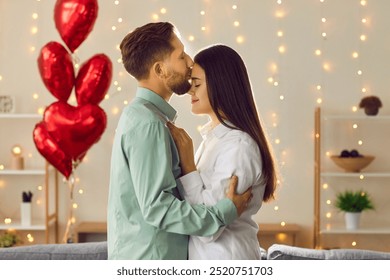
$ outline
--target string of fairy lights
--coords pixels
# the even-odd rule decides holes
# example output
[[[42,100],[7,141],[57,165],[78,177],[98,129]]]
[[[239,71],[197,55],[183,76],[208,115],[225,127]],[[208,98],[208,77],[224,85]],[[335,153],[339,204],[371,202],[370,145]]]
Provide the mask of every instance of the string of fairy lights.
[[[314,52],[317,57],[322,58],[324,57],[324,47],[327,37],[327,18],[325,17],[324,10],[324,0],[320,0],[320,15],[321,19],[320,24],[320,30],[321,34],[320,39],[320,47],[315,50]],[[324,91],[323,82],[324,84],[324,73],[323,73],[327,68],[328,70],[327,63],[322,60],[321,63],[320,72],[321,72],[319,81],[315,87],[317,94],[317,96],[316,101],[319,106],[322,102],[322,98]]]
[[[39,20],[41,7],[43,1],[39,0],[36,0],[35,10],[31,13],[31,20],[28,27],[30,30],[31,37],[29,45],[27,48],[27,50],[34,59],[38,54],[38,52],[42,46],[39,45],[42,44],[42,39],[40,35],[39,28],[40,24]],[[37,193],[34,194],[35,199],[34,201],[38,211],[42,212],[44,207],[43,200],[43,189],[44,189],[42,185],[38,185],[32,188],[36,189]],[[36,113],[42,116],[46,107],[40,104],[40,95],[37,91],[33,91],[31,95],[32,99],[37,106]],[[21,242],[34,243],[35,239],[33,231],[23,234]],[[9,226],[10,230],[13,230],[14,223],[13,218],[9,217],[4,217],[4,224]],[[77,49],[74,55],[73,53],[73,57],[75,69],[79,68],[77,53]],[[69,207],[75,209],[79,208],[77,202],[73,202]],[[31,162],[35,160],[32,153],[30,151],[27,155]],[[77,192],[80,196],[84,193],[84,189],[79,187]],[[70,217],[72,224],[76,224],[76,219],[74,215],[73,217]],[[76,101],[74,96],[68,101],[71,103],[75,103]],[[6,169],[4,164],[0,163],[0,170],[4,170]],[[80,178],[76,177],[75,181],[78,185],[80,182]],[[4,79],[0,72],[0,82]],[[87,157],[85,157],[84,161],[88,161]],[[64,185],[66,185],[65,177],[64,179]]]
[[[284,58],[287,52],[287,48],[285,42],[285,33],[284,22],[287,15],[283,0],[276,0],[274,6],[274,15],[276,26],[275,33],[276,51],[275,49],[276,57],[275,61],[271,62],[268,68],[270,72],[270,75],[267,80],[276,95],[275,98],[283,105],[285,102],[285,96],[283,78],[283,68]],[[283,169],[286,164],[286,159],[287,151],[283,147],[282,141],[280,137],[280,133],[283,129],[280,122],[280,115],[274,110],[271,114],[272,129],[270,132],[271,145],[274,150],[279,171],[278,186],[280,186],[284,183],[283,176]],[[278,198],[273,202],[273,209],[275,212],[275,216],[279,216],[281,208]],[[287,236],[284,234],[277,234],[276,237],[278,241],[282,242]],[[285,221],[281,220],[279,222],[282,227],[287,225]]]
[[[29,25],[30,31],[31,36],[30,43],[27,47],[27,51],[32,55],[36,53],[37,47],[36,45],[39,38],[37,38],[39,33],[38,23],[39,17],[39,8],[37,4],[35,10],[31,15],[31,20]],[[34,201],[38,209],[43,210],[43,186],[39,184],[34,187],[38,193],[34,193],[34,197],[35,197]],[[35,238],[32,232],[27,232],[24,236],[22,242],[26,241],[30,243],[34,242]],[[12,230],[13,219],[10,217],[4,217],[4,224],[9,225]],[[32,95],[32,99],[36,102],[39,98],[39,94],[33,91]],[[30,161],[34,160],[32,152],[28,152],[27,157]],[[5,165],[0,162],[0,170],[5,170]],[[0,83],[3,79],[1,72],[0,74]],[[35,1],[39,4],[40,0]]]
[[[361,61],[361,52],[368,38],[367,34],[369,30],[370,19],[367,15],[367,10],[368,0],[359,0],[357,9],[359,10],[358,15],[359,36],[356,40],[357,43],[355,48],[351,51],[350,55],[352,62],[355,62],[356,67],[354,75],[357,81],[356,83],[360,90],[359,98],[369,93],[369,85],[365,83],[363,78],[365,72],[363,68],[363,64]],[[326,220],[325,227],[328,230],[332,229],[335,224],[334,214],[335,209],[333,204],[334,194],[329,192],[331,186],[327,181],[322,184],[323,191],[327,192],[323,202],[325,206],[324,216]],[[326,3],[326,0],[320,0],[321,6],[321,23],[322,21],[321,35],[324,43],[327,38],[327,29],[326,27],[327,19],[324,15],[324,11]],[[357,121],[352,124],[352,129],[353,135],[356,140],[356,145],[361,146],[363,145],[363,141],[359,135],[359,124]],[[328,71],[332,68],[328,62],[323,62],[322,73]],[[325,150],[325,156],[329,157],[333,154],[338,154],[340,151]],[[321,56],[324,54],[323,50],[317,49],[315,52],[316,55]],[[355,114],[358,110],[358,105],[353,105],[351,111]],[[358,242],[355,239],[349,244],[353,247],[358,246]],[[322,84],[317,85],[317,90],[321,93],[323,93],[323,89]],[[363,181],[366,177],[361,173],[358,178]],[[322,98],[318,98],[316,102],[320,105],[322,102]],[[321,75],[321,81],[323,81],[323,75]]]

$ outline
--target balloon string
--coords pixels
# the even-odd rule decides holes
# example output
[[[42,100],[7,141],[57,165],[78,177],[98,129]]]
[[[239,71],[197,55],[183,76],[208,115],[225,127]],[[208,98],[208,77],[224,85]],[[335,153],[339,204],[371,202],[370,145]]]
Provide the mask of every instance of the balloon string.
[[[64,243],[73,243],[74,241],[74,234],[73,230],[74,221],[73,208],[73,204],[74,194],[73,196],[75,185],[75,180],[74,169],[73,167],[70,177],[67,182],[70,193],[69,209],[68,218],[64,235],[63,240]]]

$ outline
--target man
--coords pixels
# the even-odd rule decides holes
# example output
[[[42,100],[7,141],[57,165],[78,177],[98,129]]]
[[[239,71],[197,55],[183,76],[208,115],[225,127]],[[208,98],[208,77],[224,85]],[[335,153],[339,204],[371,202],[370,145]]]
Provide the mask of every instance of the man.
[[[214,234],[222,226],[229,224],[244,211],[251,196],[250,190],[241,196],[234,194],[237,182],[233,180],[227,197],[214,206],[191,205],[180,198],[181,187],[176,180],[181,174],[178,152],[166,123],[175,121],[176,112],[168,103],[173,93],[184,94],[191,88],[189,82],[193,61],[185,52],[175,27],[169,23],[150,23],[136,29],[125,37],[120,45],[124,67],[138,82],[138,86],[135,99],[123,111],[118,124],[112,151],[110,186],[108,204],[108,259],[187,259],[188,234],[206,236]]]

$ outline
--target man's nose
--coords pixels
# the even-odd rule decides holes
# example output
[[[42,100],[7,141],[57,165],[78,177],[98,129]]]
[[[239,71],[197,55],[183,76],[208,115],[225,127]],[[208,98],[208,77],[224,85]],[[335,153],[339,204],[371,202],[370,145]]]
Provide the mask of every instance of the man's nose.
[[[187,55],[187,64],[189,68],[192,68],[194,64],[194,62],[191,57]]]

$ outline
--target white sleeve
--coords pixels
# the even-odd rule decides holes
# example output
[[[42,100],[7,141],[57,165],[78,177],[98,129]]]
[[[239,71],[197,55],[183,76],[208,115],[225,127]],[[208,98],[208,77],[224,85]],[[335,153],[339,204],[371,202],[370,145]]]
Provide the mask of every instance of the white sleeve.
[[[254,141],[249,142],[238,139],[237,141],[225,143],[224,147],[219,147],[219,153],[216,160],[210,186],[205,187],[200,175],[197,171],[188,174],[180,178],[182,184],[184,189],[184,198],[192,204],[196,204],[203,203],[207,205],[214,205],[220,200],[226,197],[226,193],[229,188],[229,181],[232,175],[236,175],[238,179],[237,193],[242,193],[255,184],[259,179],[261,175],[261,160],[258,148]],[[224,227],[211,237],[198,237],[204,242],[211,242],[217,239],[223,231]]]
[[[179,178],[179,180],[181,183],[184,189],[182,194],[187,201],[192,205],[197,204],[203,204],[204,202],[202,196],[202,192],[204,185],[204,184],[200,175],[198,171],[197,170],[192,172],[191,172]]]

